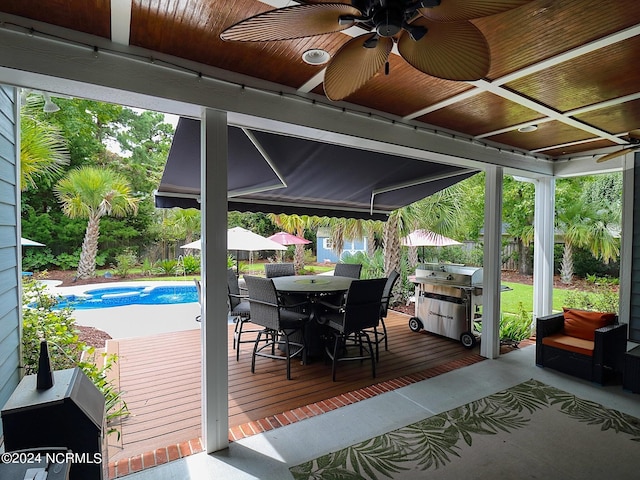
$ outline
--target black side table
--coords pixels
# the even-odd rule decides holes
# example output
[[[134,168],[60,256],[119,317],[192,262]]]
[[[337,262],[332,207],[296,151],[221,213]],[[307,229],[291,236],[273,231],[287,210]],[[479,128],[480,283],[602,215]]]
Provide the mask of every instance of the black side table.
[[[640,393],[640,346],[637,346],[624,354],[623,379],[623,389],[629,390],[633,393]]]

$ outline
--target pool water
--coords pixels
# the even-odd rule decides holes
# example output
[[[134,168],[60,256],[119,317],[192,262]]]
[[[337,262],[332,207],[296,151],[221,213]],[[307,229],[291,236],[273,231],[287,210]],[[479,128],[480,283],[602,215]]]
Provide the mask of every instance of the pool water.
[[[62,296],[57,306],[58,308],[71,307],[75,309],[92,309],[139,304],[155,305],[189,303],[198,302],[198,293],[195,285],[172,285],[170,286],[130,286],[102,288],[89,290],[77,295]]]

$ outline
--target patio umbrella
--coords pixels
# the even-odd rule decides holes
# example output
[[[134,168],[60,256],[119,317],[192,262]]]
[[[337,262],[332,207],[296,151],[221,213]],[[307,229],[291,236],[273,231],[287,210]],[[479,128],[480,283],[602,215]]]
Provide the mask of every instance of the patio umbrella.
[[[286,250],[286,247],[282,245],[241,227],[234,227],[228,230],[227,244],[228,250],[236,250],[236,272],[238,265],[238,251],[245,251],[278,250]],[[182,246],[179,248],[184,248],[201,249],[201,240],[198,240]]]
[[[38,242],[22,237],[21,238],[21,246],[34,246],[41,247],[46,246],[43,244]]]
[[[197,240],[184,245],[180,246],[180,248],[185,249],[196,249],[201,250],[201,240],[199,239]]]
[[[429,246],[441,247],[455,245],[462,245],[462,243],[437,233],[423,229],[419,229],[412,232],[401,240],[401,244],[404,246],[422,247]],[[424,260],[424,248],[422,248],[422,256]]]
[[[311,241],[286,232],[279,232],[267,238],[276,242],[284,246],[295,245],[301,245],[311,243]],[[279,252],[279,258],[282,262],[282,252]]]
[[[311,243],[311,241],[286,232],[279,232],[267,238],[280,244],[284,246],[292,245],[305,244]]]

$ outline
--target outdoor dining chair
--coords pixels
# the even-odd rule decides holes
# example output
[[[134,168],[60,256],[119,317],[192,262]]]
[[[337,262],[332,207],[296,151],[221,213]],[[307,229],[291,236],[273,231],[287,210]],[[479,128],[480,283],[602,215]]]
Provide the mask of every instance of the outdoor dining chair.
[[[239,286],[238,279],[233,269],[229,268],[227,271],[228,300],[229,315],[233,318],[235,323],[233,343],[233,347],[236,351],[236,361],[239,361],[240,348],[240,344],[245,343],[254,343],[254,338],[247,340],[242,340],[242,333],[257,333],[260,329],[253,329],[245,330],[244,325],[251,321],[250,305],[247,299],[247,294],[242,294]]]
[[[382,295],[380,313],[380,324],[382,327],[382,332],[379,332],[378,325],[371,330],[368,330],[367,333],[373,334],[372,343],[375,343],[376,353],[376,361],[379,361],[379,346],[384,340],[385,351],[388,351],[387,329],[384,320],[387,316],[389,305],[391,299],[393,287],[399,278],[399,273],[394,269],[386,280],[386,281]]]
[[[338,263],[335,267],[334,272],[334,276],[340,276],[358,279],[360,278],[362,268],[362,264],[356,264]]]
[[[381,278],[379,279],[354,280],[349,287],[343,305],[331,305],[324,302],[322,304],[329,310],[321,315],[321,322],[331,330],[333,335],[333,346],[326,345],[326,353],[332,361],[332,380],[336,382],[336,363],[343,361],[359,361],[370,360],[372,367],[372,375],[375,379],[376,373],[375,367],[376,361],[374,357],[372,342],[366,329],[373,329],[378,325],[380,318],[382,295],[387,279]],[[354,355],[349,354],[355,347],[356,351]]]
[[[267,263],[264,265],[266,278],[271,278],[283,276],[295,276],[295,267],[293,263]]]
[[[252,355],[251,372],[255,373],[256,356],[286,361],[286,372],[287,380],[291,380],[291,359],[296,356],[301,355],[303,364],[306,363],[306,353],[304,337],[305,324],[309,319],[309,314],[287,308],[281,304],[278,294],[272,279],[250,276],[244,276],[248,291],[252,322],[263,327],[256,338]],[[266,339],[265,344],[260,345],[264,334]],[[290,307],[296,308],[297,304]]]

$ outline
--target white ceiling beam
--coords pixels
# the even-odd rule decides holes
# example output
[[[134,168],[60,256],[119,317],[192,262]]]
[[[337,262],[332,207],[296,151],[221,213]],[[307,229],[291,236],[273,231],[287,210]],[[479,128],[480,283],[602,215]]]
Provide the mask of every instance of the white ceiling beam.
[[[625,144],[623,140],[617,138],[604,131],[592,127],[569,117],[579,114],[596,110],[639,98],[640,94],[635,94],[604,102],[584,108],[562,113],[555,111],[541,104],[502,88],[501,86],[521,78],[558,65],[595,51],[634,37],[640,34],[640,25],[636,25],[537,63],[490,82],[486,80],[471,82],[476,88],[412,113],[402,118],[408,121],[449,106],[484,92],[490,92],[531,109],[549,117],[525,123],[530,124],[544,123],[544,121],[557,120],[592,134],[612,141],[619,144]],[[525,124],[521,124],[490,132],[486,132],[473,138],[481,139],[514,130]]]

